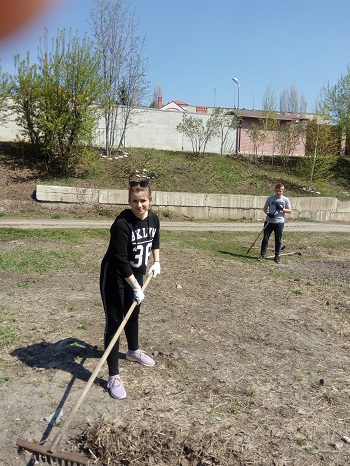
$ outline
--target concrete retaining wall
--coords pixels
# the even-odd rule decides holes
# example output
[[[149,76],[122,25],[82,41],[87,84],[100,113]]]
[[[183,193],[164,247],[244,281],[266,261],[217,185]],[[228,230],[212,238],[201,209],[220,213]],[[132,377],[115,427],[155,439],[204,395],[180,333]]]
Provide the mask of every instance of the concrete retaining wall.
[[[256,220],[261,220],[264,216],[262,209],[267,196],[257,196],[187,193],[153,191],[153,208],[157,211],[163,210],[174,211],[189,217],[204,219],[240,219],[244,218]],[[53,186],[37,185],[36,192],[36,199],[42,203],[86,204],[95,205],[121,207],[128,205],[128,194],[126,190],[95,189],[60,186]],[[307,218],[318,221],[350,221],[350,201],[340,201],[335,198],[327,197],[307,197],[303,198],[291,197],[293,211],[292,218]]]

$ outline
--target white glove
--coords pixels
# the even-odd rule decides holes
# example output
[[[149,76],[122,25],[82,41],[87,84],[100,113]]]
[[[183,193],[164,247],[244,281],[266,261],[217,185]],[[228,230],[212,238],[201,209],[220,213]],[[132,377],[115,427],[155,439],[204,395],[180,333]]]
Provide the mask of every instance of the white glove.
[[[145,296],[141,288],[140,288],[132,290],[134,291],[134,299],[132,299],[138,303],[136,304],[140,304],[143,300],[145,297]]]
[[[153,271],[153,275],[154,279],[157,275],[159,275],[161,271],[160,265],[160,263],[159,261],[155,261],[150,269],[148,274],[151,274]]]

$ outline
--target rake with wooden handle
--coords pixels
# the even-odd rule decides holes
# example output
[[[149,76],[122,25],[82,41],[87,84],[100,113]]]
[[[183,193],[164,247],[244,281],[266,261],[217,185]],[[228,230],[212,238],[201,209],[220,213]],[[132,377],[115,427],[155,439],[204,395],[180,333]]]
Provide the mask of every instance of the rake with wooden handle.
[[[267,221],[264,225],[263,229],[261,230],[255,239],[250,247],[247,251],[245,255],[246,257],[250,251],[253,247],[260,236],[264,231],[269,223],[271,222]]]
[[[29,451],[35,458],[38,461],[42,460],[52,464],[52,461],[56,461],[59,465],[72,466],[84,466],[88,464],[89,458],[83,455],[71,452],[58,451],[57,448],[80,406],[84,399],[111,351],[135,308],[137,303],[133,302],[112,340],[105,351],[94,371],[90,377],[84,389],[79,398],[71,410],[67,418],[49,446],[42,445],[38,443],[19,438],[16,442],[16,445],[21,449]],[[153,275],[151,272],[148,276],[142,288],[143,292],[146,289]]]

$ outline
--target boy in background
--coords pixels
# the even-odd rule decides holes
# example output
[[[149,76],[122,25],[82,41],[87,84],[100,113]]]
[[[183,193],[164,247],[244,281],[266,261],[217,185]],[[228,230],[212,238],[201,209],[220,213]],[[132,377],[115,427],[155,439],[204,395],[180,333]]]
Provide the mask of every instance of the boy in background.
[[[264,234],[261,246],[260,256],[257,260],[264,260],[268,246],[269,239],[272,232],[274,232],[275,238],[275,253],[274,262],[278,264],[280,261],[280,252],[281,248],[283,231],[285,222],[285,213],[292,213],[291,203],[288,197],[284,196],[285,186],[281,183],[277,183],[274,189],[275,194],[268,197],[263,208],[264,213],[267,215],[264,224]]]

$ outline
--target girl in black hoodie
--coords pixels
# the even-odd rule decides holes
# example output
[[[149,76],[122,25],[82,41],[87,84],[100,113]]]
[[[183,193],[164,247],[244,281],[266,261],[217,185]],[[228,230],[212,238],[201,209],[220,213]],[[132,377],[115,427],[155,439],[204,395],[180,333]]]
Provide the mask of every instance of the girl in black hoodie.
[[[128,345],[127,360],[137,362],[148,367],[154,366],[154,360],[143,351],[139,349],[138,336],[138,323],[141,303],[144,298],[144,294],[142,290],[143,278],[146,272],[148,260],[151,252],[153,256],[153,264],[149,271],[155,278],[160,272],[159,253],[160,239],[159,228],[160,224],[158,216],[149,209],[152,199],[150,187],[147,181],[130,181],[129,192],[129,199],[130,209],[126,209],[119,214],[110,229],[110,240],[108,248],[101,264],[100,285],[101,295],[106,317],[106,325],[104,337],[104,344],[107,348],[133,302],[137,301],[137,305],[125,326],[125,333]],[[118,365],[119,343],[118,339],[107,359],[109,374],[107,386],[112,397],[118,399],[125,398],[126,394],[120,378]]]

